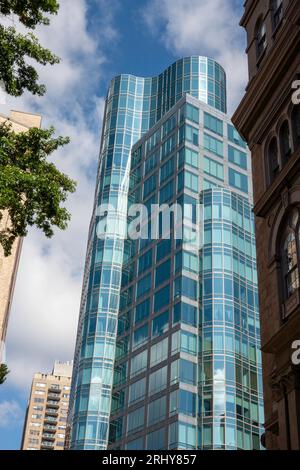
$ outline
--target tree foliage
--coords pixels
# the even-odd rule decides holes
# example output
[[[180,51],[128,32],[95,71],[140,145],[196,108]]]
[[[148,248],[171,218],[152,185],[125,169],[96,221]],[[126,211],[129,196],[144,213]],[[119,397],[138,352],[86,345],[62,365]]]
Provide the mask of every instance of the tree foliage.
[[[3,82],[7,93],[14,96],[21,96],[26,89],[33,94],[43,96],[46,91],[45,85],[38,83],[38,74],[35,68],[26,62],[27,58],[33,59],[37,62],[43,65],[51,64],[52,65],[59,62],[58,58],[52,54],[50,50],[41,47],[36,37],[32,34],[23,35],[16,32],[15,28],[11,27],[7,28],[0,27],[0,45],[1,49],[0,60],[0,78]]]
[[[8,368],[6,364],[1,364],[0,367],[0,385],[2,385],[5,381],[9,372]]]
[[[26,235],[29,226],[35,226],[41,229],[47,237],[52,237],[54,225],[61,229],[65,229],[70,218],[69,214],[65,207],[61,207],[61,203],[65,202],[68,194],[75,191],[76,183],[57,169],[54,164],[47,161],[47,157],[58,148],[68,143],[70,139],[61,137],[53,138],[54,129],[43,130],[34,128],[22,133],[15,133],[7,122],[0,125],[0,221],[3,216],[2,212],[6,210],[10,217],[10,225],[0,230],[0,244],[3,248],[6,257],[10,254],[14,242],[17,237]],[[33,61],[42,65],[59,63],[59,59],[49,50],[42,47],[37,38],[32,33],[22,34],[16,31],[16,27],[0,25],[0,80],[4,84],[6,92],[13,96],[21,96],[26,90],[35,95],[43,95],[46,91],[45,86],[38,83],[39,76],[33,65]],[[49,25],[48,14],[57,14],[60,4],[55,0],[0,0],[0,15],[7,17],[11,15],[15,15],[25,27],[33,30],[38,24]]]
[[[66,201],[68,193],[75,192],[76,183],[56,168],[54,164],[47,161],[47,157],[60,147],[68,143],[70,139],[61,137],[53,138],[54,128],[46,130],[33,128],[23,133],[17,133],[12,130],[11,125],[6,122],[0,125],[0,219],[2,210],[8,211],[12,225],[3,228],[0,232],[0,242],[7,257],[11,252],[12,246],[16,238],[26,236],[28,226],[35,226],[43,231],[47,237],[51,237],[53,233],[53,225],[64,230],[70,218],[69,212],[60,204]]]
[[[39,76],[35,68],[28,60],[33,60],[42,65],[52,65],[59,62],[59,58],[49,50],[41,46],[38,40],[32,33],[24,34],[18,33],[14,26],[8,26],[0,25],[0,79],[3,83],[8,94],[15,96],[21,96],[26,89],[33,94],[42,95],[45,93],[46,89],[44,85],[38,83]],[[0,14],[7,16],[16,14],[19,20],[26,28],[33,29],[39,24],[48,25],[50,20],[45,14],[54,14],[58,13],[59,5],[56,0],[0,0]]]
[[[19,18],[20,22],[29,28],[34,28],[38,24],[49,25],[49,18],[43,13],[57,14],[59,7],[59,5],[56,0],[0,0],[0,13],[5,16],[16,14]]]

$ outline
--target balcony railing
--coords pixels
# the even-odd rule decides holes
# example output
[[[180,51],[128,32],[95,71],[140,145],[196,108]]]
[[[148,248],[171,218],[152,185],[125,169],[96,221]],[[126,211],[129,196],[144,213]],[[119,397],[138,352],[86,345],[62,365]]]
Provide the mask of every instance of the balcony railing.
[[[58,413],[56,409],[48,408],[46,408],[46,414],[50,416],[58,416]]]
[[[47,406],[51,405],[51,407],[59,408],[59,404],[58,401],[50,400],[48,398],[47,405]]]
[[[61,393],[61,389],[59,387],[51,386],[50,386],[48,390],[50,391],[48,392],[59,394]]]
[[[43,439],[46,439],[50,441],[54,441],[55,439],[55,438],[54,434],[44,433],[42,436]]]
[[[43,430],[47,432],[50,432],[55,433],[57,429],[56,426],[50,425],[44,425]]]
[[[60,395],[58,394],[52,393],[48,393],[47,399],[50,400],[48,399],[59,401],[60,399]]]
[[[57,418],[51,416],[47,416],[47,414],[44,419],[45,422],[56,423],[57,423]]]
[[[52,442],[42,441],[41,446],[42,448],[53,449],[54,447],[54,443]]]

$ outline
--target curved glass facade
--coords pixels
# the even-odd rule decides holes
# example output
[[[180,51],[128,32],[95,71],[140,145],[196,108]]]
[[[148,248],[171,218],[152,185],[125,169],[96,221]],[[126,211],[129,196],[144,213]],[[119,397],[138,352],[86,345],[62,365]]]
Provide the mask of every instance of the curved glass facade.
[[[96,232],[99,219],[97,212],[98,205],[108,203],[117,208],[120,224],[126,224],[126,213],[132,145],[162,117],[183,95],[187,93],[220,111],[226,112],[226,76],[222,67],[213,60],[203,57],[189,57],[177,61],[156,78],[140,78],[129,75],[121,75],[112,80],[107,97],[102,134],[94,210],[90,227],[81,305],[74,361],[74,369],[70,404],[71,436],[71,449],[105,449],[107,445],[109,416],[110,412],[117,323],[123,259],[123,242],[111,233],[104,239],[99,239]]]
[[[124,429],[124,420],[116,417],[129,401],[129,383],[124,387],[130,369],[148,365],[145,351],[136,352],[145,343],[152,347],[150,329],[146,330],[145,315],[149,308],[157,310],[162,299],[170,301],[176,290],[191,290],[196,297],[183,303],[176,301],[172,315],[180,320],[184,316],[194,319],[189,331],[178,332],[174,330],[174,343],[182,341],[192,345],[199,328],[206,331],[205,321],[199,327],[198,320],[201,316],[198,311],[199,273],[202,257],[196,261],[182,252],[176,259],[176,263],[194,263],[194,273],[183,277],[177,272],[173,287],[154,293],[151,276],[139,276],[137,265],[127,270],[129,258],[134,255],[129,244],[114,230],[103,238],[98,238],[97,229],[103,215],[98,213],[98,206],[109,203],[117,210],[116,227],[126,227],[128,202],[141,202],[142,196],[136,189],[144,177],[143,197],[147,205],[155,193],[160,202],[168,202],[175,193],[186,193],[197,201],[202,190],[209,187],[226,186],[251,199],[248,156],[244,145],[226,116],[226,77],[223,68],[213,60],[202,57],[189,57],[176,62],[158,77],[140,78],[129,75],[122,75],[112,80],[106,101],[93,215],[91,220],[75,353],[71,397],[70,401],[71,449],[104,450],[109,444],[109,426],[112,445],[121,439],[126,448],[155,448],[159,436],[151,432],[146,440],[132,439],[143,421],[143,411],[134,406]],[[209,415],[199,413],[200,401],[196,398],[196,409],[188,419],[178,422],[173,411],[168,422],[169,438],[166,448],[194,448],[200,446],[197,419],[207,426],[212,424]],[[199,387],[199,397],[210,385],[193,378],[193,383],[186,383],[184,393],[174,388],[172,398],[166,395],[166,400],[173,400],[174,409],[187,400],[195,400]],[[167,374],[185,374],[184,365],[188,366],[191,377],[197,360],[194,353],[186,350],[185,363],[178,359]],[[141,318],[141,328],[135,326],[130,315],[131,308],[151,287],[154,295],[150,303],[141,305],[135,318]],[[146,134],[147,162],[142,174],[138,164],[142,154],[137,141]],[[159,319],[148,327],[159,333],[166,323],[166,311],[162,311]],[[172,279],[171,266],[162,264],[154,276]],[[149,403],[153,412],[166,406],[163,401],[156,404]],[[125,290],[126,285],[133,282],[133,277],[140,278],[140,283]],[[145,384],[141,383],[130,393],[139,395]],[[162,161],[158,185],[155,166]],[[197,354],[206,359],[207,350],[197,350]],[[168,159],[171,154],[176,155],[176,167]],[[130,362],[123,359],[130,351],[134,354]],[[156,353],[158,360],[165,349],[165,345]],[[159,384],[158,361],[156,367],[157,377],[152,379]],[[188,435],[196,436],[192,443],[188,442]],[[185,99],[192,101],[185,109]],[[203,296],[203,306],[209,300]],[[173,171],[174,186],[170,185]],[[193,419],[197,422],[192,425],[187,423]],[[147,266],[147,255],[142,262]],[[203,447],[210,447],[205,443],[203,436]],[[245,316],[242,307],[241,320]],[[133,344],[129,349],[129,337]],[[177,116],[174,122],[173,111]],[[153,128],[153,133],[146,133]],[[144,250],[144,244],[139,249]]]
[[[169,216],[170,225],[165,233],[159,227],[159,236],[126,242],[119,312],[109,437],[109,448],[126,450],[207,449],[259,449],[263,420],[261,369],[254,228],[254,222],[251,210],[250,156],[245,144],[236,133],[229,118],[190,96],[185,96],[147,133],[134,145],[132,152],[129,203],[141,202],[149,209],[152,204],[165,204],[171,211],[175,204],[179,204],[186,220],[185,228],[201,234],[199,245],[191,244],[176,235],[174,217]],[[154,218],[148,214],[151,229]]]
[[[203,192],[204,228],[201,304],[199,336],[201,340],[199,348],[200,373],[199,378],[199,428],[200,432],[199,448],[204,449],[220,448],[231,449],[259,449],[261,428],[264,421],[262,394],[260,340],[254,218],[248,201],[233,192],[223,189],[214,189]]]

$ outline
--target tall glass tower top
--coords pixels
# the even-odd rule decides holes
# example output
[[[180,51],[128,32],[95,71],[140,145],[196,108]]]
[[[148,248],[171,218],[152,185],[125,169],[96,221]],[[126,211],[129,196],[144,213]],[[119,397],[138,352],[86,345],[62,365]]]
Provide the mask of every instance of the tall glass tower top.
[[[149,121],[148,125],[144,122],[143,130],[145,131],[149,129],[186,93],[225,113],[227,109],[226,94],[226,75],[224,70],[218,63],[211,59],[204,57],[195,56],[182,59],[175,62],[159,75],[151,78],[142,78],[124,74],[116,77],[112,80],[109,91],[108,100],[113,96],[119,95],[119,107],[127,108],[124,104],[125,95],[129,95],[138,99],[142,99],[142,103],[138,103],[137,110],[149,115]]]
[[[213,60],[202,57],[189,57],[176,62],[158,77],[144,78],[122,75],[112,80],[106,101],[94,209],[90,227],[75,355],[70,407],[71,449],[142,448],[156,449],[164,435],[164,448],[257,448],[261,417],[261,401],[258,314],[255,300],[248,310],[248,301],[256,298],[256,268],[253,247],[253,225],[250,220],[251,186],[249,152],[226,116],[226,77],[223,68]],[[215,224],[221,240],[215,254],[213,245],[208,240],[200,252],[190,254],[179,244],[140,240],[134,243],[120,239],[117,228],[99,238],[98,227],[104,216],[97,208],[108,203],[116,208],[118,225],[127,226],[127,208],[134,202],[149,206],[153,203],[170,203],[178,200],[192,206],[199,203],[212,207],[215,200],[230,206],[230,214],[238,219],[225,220],[228,209],[220,210],[220,221],[206,215],[202,221],[203,229]],[[226,226],[232,235],[238,233],[241,239],[241,252],[234,253],[225,242]],[[233,299],[235,277],[249,292],[249,297]],[[251,406],[253,400],[253,417],[237,417],[238,411]],[[231,368],[238,367],[226,382],[227,358]],[[206,277],[220,290],[207,291]],[[234,350],[226,350],[225,329]],[[214,367],[218,367],[218,394],[214,380]],[[248,259],[243,253],[246,241],[251,247]],[[252,371],[254,391],[246,385]],[[214,423],[218,423],[219,430],[214,441],[213,432]],[[247,375],[240,384],[241,366]],[[242,347],[244,356],[251,350],[252,359],[243,358]],[[211,266],[203,255],[209,253]],[[229,257],[233,263],[226,273]],[[243,279],[246,269],[251,279]],[[226,412],[227,390],[230,403]],[[162,344],[157,340],[160,335],[164,336]],[[156,416],[155,421],[148,420],[150,415]],[[208,349],[206,336],[211,338]],[[225,284],[230,298],[226,297]]]

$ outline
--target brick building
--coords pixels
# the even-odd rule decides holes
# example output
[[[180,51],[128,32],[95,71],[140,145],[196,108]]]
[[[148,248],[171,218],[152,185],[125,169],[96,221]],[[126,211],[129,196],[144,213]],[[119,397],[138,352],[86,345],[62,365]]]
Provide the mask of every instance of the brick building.
[[[256,227],[263,363],[265,406],[265,428],[264,443],[268,449],[300,449],[300,366],[292,359],[296,340],[300,341],[300,296],[299,285],[300,239],[300,108],[292,99],[295,83],[300,77],[300,0],[247,0],[241,25],[247,30],[249,77],[246,93],[233,118],[234,124],[248,143],[252,154],[254,197],[254,210],[256,218]]]

